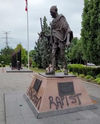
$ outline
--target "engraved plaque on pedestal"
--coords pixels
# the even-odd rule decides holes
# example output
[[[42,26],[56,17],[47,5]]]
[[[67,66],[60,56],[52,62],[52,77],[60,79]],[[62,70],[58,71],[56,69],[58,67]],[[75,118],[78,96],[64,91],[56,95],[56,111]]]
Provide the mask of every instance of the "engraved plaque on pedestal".
[[[34,89],[36,90],[37,93],[39,89],[42,82],[41,80],[37,79],[36,78],[33,88]]]
[[[72,95],[76,94],[75,93],[74,90],[73,82],[59,82],[58,84],[58,88],[59,96]]]

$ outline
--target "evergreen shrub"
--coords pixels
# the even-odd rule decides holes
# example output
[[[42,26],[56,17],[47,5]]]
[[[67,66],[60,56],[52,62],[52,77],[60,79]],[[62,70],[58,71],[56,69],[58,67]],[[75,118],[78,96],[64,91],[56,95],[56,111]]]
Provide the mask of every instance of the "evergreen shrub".
[[[96,78],[100,78],[100,72],[96,77]]]
[[[95,78],[99,73],[100,75],[100,68],[92,67],[88,67],[81,64],[69,64],[68,67],[69,72],[78,73],[78,75],[82,74],[86,75],[84,76],[90,75]]]
[[[91,77],[91,75],[87,75],[86,77],[85,75],[85,79],[90,79]]]
[[[93,81],[98,82],[100,81],[100,77],[97,78]]]
[[[84,78],[86,76],[83,74],[79,74],[79,77]]]
[[[100,80],[98,80],[97,83],[100,84]]]
[[[86,77],[85,75],[85,79],[88,81],[94,80],[94,79],[91,75],[87,75]]]

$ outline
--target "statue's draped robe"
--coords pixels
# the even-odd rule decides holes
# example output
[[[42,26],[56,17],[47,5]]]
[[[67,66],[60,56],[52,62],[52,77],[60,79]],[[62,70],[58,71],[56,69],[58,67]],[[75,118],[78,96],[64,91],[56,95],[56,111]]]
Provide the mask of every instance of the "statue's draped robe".
[[[61,14],[59,15],[54,19],[53,20],[51,26],[51,30],[52,36],[53,36],[60,40],[61,41],[65,41],[67,38],[68,31],[69,33],[71,31],[69,26],[67,22],[65,17]]]

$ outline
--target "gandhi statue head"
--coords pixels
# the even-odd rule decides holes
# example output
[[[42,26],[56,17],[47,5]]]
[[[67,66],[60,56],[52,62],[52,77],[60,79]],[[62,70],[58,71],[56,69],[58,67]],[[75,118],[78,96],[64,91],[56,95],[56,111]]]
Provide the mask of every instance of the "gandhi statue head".
[[[50,13],[52,17],[52,18],[56,18],[58,14],[57,10],[58,12],[57,6],[52,6],[50,9]]]

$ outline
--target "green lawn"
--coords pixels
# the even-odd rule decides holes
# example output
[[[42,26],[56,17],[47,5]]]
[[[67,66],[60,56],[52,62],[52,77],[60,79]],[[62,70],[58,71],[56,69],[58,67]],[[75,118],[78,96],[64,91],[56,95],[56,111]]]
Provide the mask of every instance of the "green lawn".
[[[31,68],[29,69],[35,72],[40,73],[45,72],[45,69],[41,69],[29,67]]]

